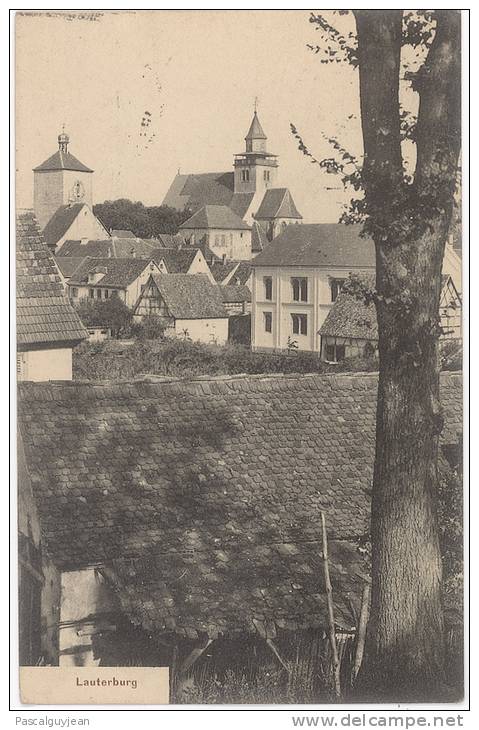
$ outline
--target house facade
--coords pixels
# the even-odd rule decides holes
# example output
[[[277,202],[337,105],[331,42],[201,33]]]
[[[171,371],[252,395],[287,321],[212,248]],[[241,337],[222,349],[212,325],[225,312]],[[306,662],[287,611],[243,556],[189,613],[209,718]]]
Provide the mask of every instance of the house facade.
[[[69,297],[72,303],[77,304],[82,300],[99,301],[105,301],[116,295],[128,308],[133,308],[137,301],[151,273],[160,273],[162,268],[152,259],[118,259],[110,258],[104,259],[86,257],[70,277],[67,283]]]
[[[202,247],[207,246],[212,253],[220,260],[229,260],[250,259],[252,256],[251,227],[247,224],[227,206],[207,205],[199,210],[179,227],[189,245]]]
[[[342,284],[351,273],[362,273],[373,272],[375,268],[374,244],[371,240],[360,237],[360,227],[329,224],[307,224],[299,226],[290,225],[260,254],[253,260],[252,293],[252,350],[279,350],[296,349],[320,352],[321,342],[319,330],[339,293]]]
[[[228,314],[224,306],[220,288],[211,282],[205,274],[168,274],[158,275],[152,274],[149,279],[134,309],[134,319],[139,322],[145,317],[155,314],[165,322],[165,335],[210,344],[225,344],[228,339]]]
[[[34,381],[53,380],[72,380],[72,349],[87,337],[87,333],[70,303],[66,295],[63,282],[55,263],[53,256],[46,245],[32,211],[22,211],[17,215],[16,226],[16,272],[17,280],[16,299],[17,321],[17,379]]]

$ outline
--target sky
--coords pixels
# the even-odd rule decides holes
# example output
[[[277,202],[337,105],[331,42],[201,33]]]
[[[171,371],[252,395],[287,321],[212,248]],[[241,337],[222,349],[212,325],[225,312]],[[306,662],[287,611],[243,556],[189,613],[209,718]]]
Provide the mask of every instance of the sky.
[[[176,173],[232,171],[233,155],[243,150],[257,96],[259,119],[268,138],[268,149],[279,156],[278,186],[288,186],[306,222],[337,222],[345,199],[339,179],[324,172],[300,152],[289,128],[292,121],[317,159],[333,156],[325,137],[335,135],[351,152],[361,152],[357,72],[347,66],[324,64],[306,46],[318,40],[314,25],[309,22],[310,11],[110,11],[75,17],[73,13],[44,13],[16,14],[16,142],[17,206],[31,208],[33,197],[33,168],[58,150],[57,137],[63,123],[70,138],[70,152],[94,170],[93,187],[94,203],[121,197],[142,201],[146,205],[159,205]],[[142,119],[150,119],[148,126],[142,126]]]

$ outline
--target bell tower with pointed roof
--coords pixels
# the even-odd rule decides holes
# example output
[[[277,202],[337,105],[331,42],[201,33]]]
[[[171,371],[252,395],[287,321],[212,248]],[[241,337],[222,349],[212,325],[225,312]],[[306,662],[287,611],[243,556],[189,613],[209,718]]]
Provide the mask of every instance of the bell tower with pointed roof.
[[[85,203],[91,208],[92,204],[92,184],[93,170],[82,163],[68,150],[70,139],[63,126],[62,130],[57,138],[58,144],[58,150],[40,165],[34,168],[34,209],[37,220],[42,230],[61,206]]]
[[[267,151],[267,137],[260,123],[255,103],[254,115],[245,139],[246,144],[244,152],[235,155],[234,166],[234,193],[246,193],[263,194],[269,188],[274,186],[278,164],[277,156]]]

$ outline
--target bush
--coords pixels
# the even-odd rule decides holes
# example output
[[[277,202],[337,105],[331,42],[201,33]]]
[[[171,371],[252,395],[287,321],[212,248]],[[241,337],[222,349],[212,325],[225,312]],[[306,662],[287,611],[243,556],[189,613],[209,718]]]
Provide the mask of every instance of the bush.
[[[166,323],[164,319],[157,315],[153,314],[144,317],[139,323],[135,323],[132,328],[132,335],[138,339],[147,340],[155,340],[163,338],[166,327]]]
[[[112,296],[107,300],[101,301],[84,299],[79,304],[76,309],[83,323],[87,327],[99,327],[111,329],[112,336],[117,338],[129,330],[132,320],[132,311],[122,302],[118,296]]]

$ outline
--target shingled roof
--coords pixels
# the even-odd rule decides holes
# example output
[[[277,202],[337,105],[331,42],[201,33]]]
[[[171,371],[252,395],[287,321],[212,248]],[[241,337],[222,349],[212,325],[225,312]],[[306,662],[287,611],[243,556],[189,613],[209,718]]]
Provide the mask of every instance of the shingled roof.
[[[177,319],[193,319],[226,318],[228,315],[223,305],[223,301],[218,286],[211,283],[206,274],[153,274],[152,278],[159,291],[161,296],[164,301],[171,316]]]
[[[271,188],[266,191],[259,208],[255,215],[255,218],[268,220],[276,218],[285,218],[302,219],[302,216],[297,209],[290,192],[287,188]]]
[[[69,229],[85,205],[84,203],[78,203],[74,204],[69,204],[61,206],[57,209],[46,225],[43,231],[43,235],[47,244],[52,246],[56,244],[60,239]]]
[[[78,342],[86,337],[87,333],[80,320],[65,294],[59,273],[52,255],[44,240],[32,211],[23,211],[16,216],[16,294],[17,322],[17,343],[20,349],[33,345],[67,342]]]
[[[18,411],[28,470],[38,506],[46,549],[56,564],[67,571],[98,564],[115,585],[126,614],[149,630],[171,630],[191,637],[204,630],[213,638],[220,632],[265,630],[272,636],[276,627],[292,628],[326,626],[327,616],[321,557],[320,509],[326,511],[337,624],[347,628],[354,623],[348,603],[360,593],[365,571],[355,542],[368,530],[375,441],[377,374],[300,376],[265,376],[162,382],[151,379],[111,384],[86,383],[20,384]],[[444,444],[456,443],[462,426],[460,374],[441,374],[441,396],[445,417]]]
[[[251,302],[251,293],[249,289],[246,285],[236,284],[229,284],[231,285],[220,286],[223,303],[234,303]]]
[[[336,299],[319,331],[320,335],[353,339],[378,340],[378,332],[376,312],[374,303],[366,304],[363,298],[359,298],[345,291],[341,291]],[[361,277],[367,287],[374,287],[375,276]]]
[[[201,229],[220,229],[243,230],[250,230],[250,227],[235,213],[226,205],[205,205],[180,226],[180,230]]]
[[[75,156],[68,152],[59,150],[38,166],[34,168],[34,172],[44,172],[62,170],[68,170],[91,173],[94,171],[89,168],[78,160]]]
[[[253,266],[331,266],[374,269],[375,265],[375,253],[373,239],[360,237],[361,226],[357,225],[333,224],[303,224],[299,225],[290,225],[265,248],[252,262]]]
[[[102,240],[77,240],[67,239],[60,248],[57,253],[57,257],[96,257],[129,258],[133,257],[146,258],[150,257],[153,250],[159,246],[159,242],[155,240],[136,238],[110,238]]]
[[[188,247],[179,249],[175,248],[162,248],[154,249],[152,253],[152,257],[156,262],[163,260],[166,266],[167,273],[171,274],[178,273],[187,273],[199,251],[199,248]]]
[[[127,287],[137,279],[151,263],[152,259],[124,258],[93,258],[87,257],[73,273],[67,284],[77,286],[87,284],[92,287],[96,286],[123,289]],[[105,272],[101,279],[95,283],[88,282],[89,274],[97,271],[103,271]]]

